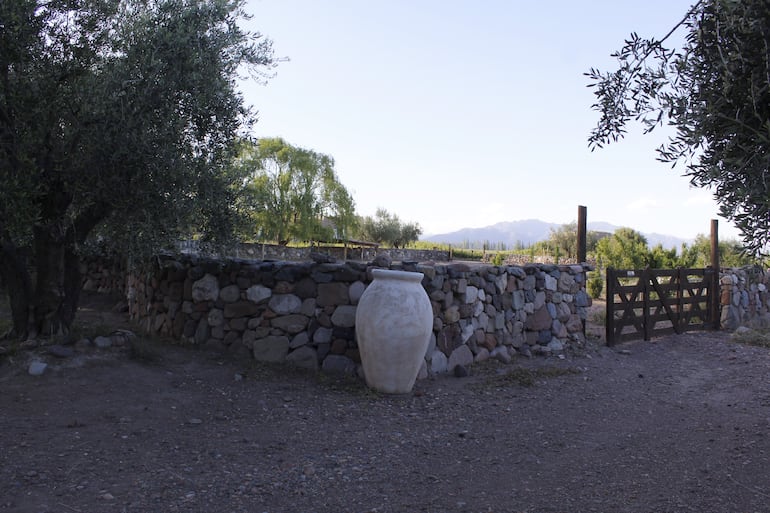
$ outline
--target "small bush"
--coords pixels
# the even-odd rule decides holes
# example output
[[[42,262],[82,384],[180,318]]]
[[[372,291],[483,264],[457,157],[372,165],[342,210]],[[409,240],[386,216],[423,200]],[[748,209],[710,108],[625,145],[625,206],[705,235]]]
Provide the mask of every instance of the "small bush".
[[[602,277],[600,272],[596,271],[592,272],[588,279],[587,286],[587,290],[590,296],[595,299],[599,298],[601,296],[604,286],[604,281]]]

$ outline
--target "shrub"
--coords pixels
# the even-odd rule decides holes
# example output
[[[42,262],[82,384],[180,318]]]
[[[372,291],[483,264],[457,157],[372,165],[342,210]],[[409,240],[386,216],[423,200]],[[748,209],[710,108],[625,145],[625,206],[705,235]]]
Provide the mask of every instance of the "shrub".
[[[596,272],[591,273],[588,279],[587,284],[587,290],[589,294],[592,298],[596,299],[600,297],[602,293],[604,285],[604,281],[599,271],[594,271]]]

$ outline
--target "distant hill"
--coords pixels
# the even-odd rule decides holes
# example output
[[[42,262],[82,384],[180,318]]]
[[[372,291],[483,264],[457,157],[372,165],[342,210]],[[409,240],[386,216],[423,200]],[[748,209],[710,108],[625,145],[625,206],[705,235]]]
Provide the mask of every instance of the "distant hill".
[[[547,222],[535,219],[517,221],[501,222],[486,227],[474,228],[464,228],[453,232],[424,236],[421,240],[432,242],[459,245],[467,241],[471,244],[478,243],[479,247],[485,241],[493,244],[500,242],[509,247],[513,247],[519,242],[526,247],[536,242],[548,239],[552,229],[557,229],[563,224]],[[663,234],[641,232],[647,238],[650,248],[660,243],[666,248],[679,247],[685,242],[689,244],[693,241]],[[606,222],[588,222],[587,229],[591,231],[614,233],[619,227]]]

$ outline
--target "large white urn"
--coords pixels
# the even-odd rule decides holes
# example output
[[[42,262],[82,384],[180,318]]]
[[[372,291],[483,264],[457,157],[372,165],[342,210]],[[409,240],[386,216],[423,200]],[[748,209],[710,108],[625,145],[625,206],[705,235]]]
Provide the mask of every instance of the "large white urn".
[[[422,283],[423,273],[380,269],[373,269],[373,282],[366,288],[359,301],[356,312],[355,329],[366,382],[369,387],[384,393],[407,393],[412,390],[430,340],[433,323],[432,306]]]

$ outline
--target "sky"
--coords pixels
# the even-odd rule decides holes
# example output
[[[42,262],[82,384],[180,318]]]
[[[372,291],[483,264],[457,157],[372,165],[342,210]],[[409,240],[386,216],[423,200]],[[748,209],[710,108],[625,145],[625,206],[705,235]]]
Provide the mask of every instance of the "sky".
[[[657,162],[655,150],[667,137],[663,132],[642,136],[640,127],[632,126],[626,139],[591,153],[586,140],[599,115],[590,108],[595,99],[584,74],[591,68],[615,70],[612,54],[633,31],[644,37],[662,37],[681,19],[693,2],[689,0],[554,0],[547,2],[512,0],[247,0],[246,11],[253,16],[244,26],[272,40],[276,57],[285,57],[267,84],[245,79],[241,85],[245,100],[259,112],[254,137],[283,137],[288,143],[333,157],[338,178],[355,199],[357,213],[366,217],[382,207],[406,222],[419,222],[424,236],[509,221],[535,219],[562,224],[577,220],[578,205],[586,205],[588,222],[601,221],[647,233],[659,233],[689,239],[710,232],[711,219],[718,219],[720,239],[737,238],[738,232],[727,220],[717,217],[718,207],[709,191],[691,187],[681,167]]]

